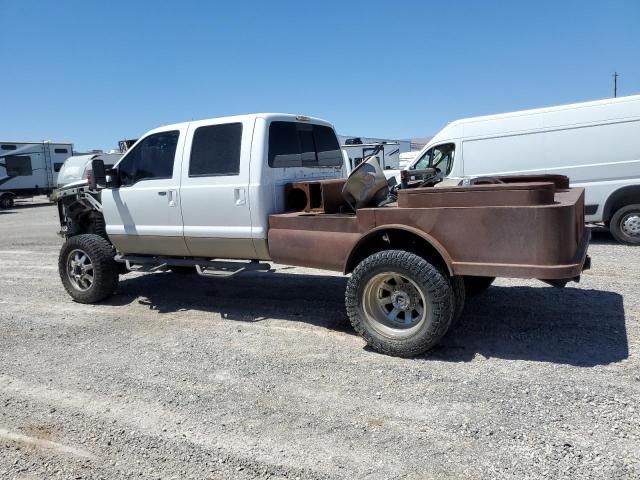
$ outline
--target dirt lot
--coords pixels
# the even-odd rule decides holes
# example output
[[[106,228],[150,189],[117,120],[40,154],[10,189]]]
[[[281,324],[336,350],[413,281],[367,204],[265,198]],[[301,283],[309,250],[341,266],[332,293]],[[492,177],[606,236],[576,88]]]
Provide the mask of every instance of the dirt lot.
[[[9,478],[357,478],[378,479],[401,478],[640,478],[640,249],[616,245],[606,233],[597,233],[591,248],[593,267],[578,284],[559,291],[536,281],[499,281],[484,295],[468,303],[464,316],[433,354],[412,360],[387,357],[368,350],[348,325],[343,308],[344,278],[314,270],[280,267],[276,273],[257,273],[224,280],[164,273],[125,275],[115,298],[96,306],[74,304],[62,289],[57,272],[58,238],[55,207],[32,201],[0,215],[0,479]]]

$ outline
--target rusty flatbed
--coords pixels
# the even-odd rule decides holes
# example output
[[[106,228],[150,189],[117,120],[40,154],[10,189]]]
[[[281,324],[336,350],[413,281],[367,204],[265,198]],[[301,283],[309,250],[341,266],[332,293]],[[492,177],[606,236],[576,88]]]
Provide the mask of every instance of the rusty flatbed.
[[[543,181],[521,182],[437,188],[419,188],[400,191],[397,202],[380,207],[359,209],[354,213],[325,213],[321,211],[301,211],[271,215],[269,219],[269,248],[272,259],[279,263],[332,270],[348,273],[354,266],[353,257],[363,244],[375,237],[402,232],[418,237],[438,252],[451,275],[532,278],[551,280],[573,279],[579,276],[585,265],[590,234],[584,226],[584,191],[580,188],[568,188],[563,182]]]

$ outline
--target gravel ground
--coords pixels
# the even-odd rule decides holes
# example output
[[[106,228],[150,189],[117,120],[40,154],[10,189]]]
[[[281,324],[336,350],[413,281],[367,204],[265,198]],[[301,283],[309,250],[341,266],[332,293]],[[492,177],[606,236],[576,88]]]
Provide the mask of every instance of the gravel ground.
[[[581,283],[559,291],[536,281],[499,280],[486,294],[468,303],[464,315],[433,353],[417,359],[391,358],[368,350],[347,324],[343,304],[345,278],[315,270],[279,267],[277,273],[253,273],[231,279],[210,279],[166,273],[126,275],[115,298],[92,307],[73,303],[61,287],[57,272],[58,239],[56,209],[45,202],[32,201],[0,215],[0,479],[71,478],[300,478],[433,479],[456,478],[640,478],[640,328],[640,250],[615,244],[606,233],[596,233],[592,246],[593,269],[583,275]]]

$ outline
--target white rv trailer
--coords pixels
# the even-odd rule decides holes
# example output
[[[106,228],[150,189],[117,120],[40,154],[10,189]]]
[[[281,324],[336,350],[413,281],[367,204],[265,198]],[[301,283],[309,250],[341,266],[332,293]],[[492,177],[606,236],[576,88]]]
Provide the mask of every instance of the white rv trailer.
[[[17,197],[51,193],[56,187],[57,175],[65,160],[73,154],[73,145],[69,143],[47,142],[22,142],[0,141],[0,208],[10,208]]]
[[[640,244],[640,95],[624,97],[457,120],[445,126],[421,151],[409,169],[424,168],[436,165],[447,177],[462,179],[471,177],[522,174],[559,174],[569,176],[572,186],[585,187],[585,205],[586,221],[590,223],[602,222],[609,227],[614,237],[623,243]]]
[[[400,154],[411,150],[411,140],[393,140],[365,137],[352,137],[340,135],[338,137],[341,145],[341,149],[346,152],[349,159],[349,171],[356,167],[366,158],[375,152],[375,156],[383,169],[387,170],[400,168]],[[379,148],[381,144],[383,148]]]

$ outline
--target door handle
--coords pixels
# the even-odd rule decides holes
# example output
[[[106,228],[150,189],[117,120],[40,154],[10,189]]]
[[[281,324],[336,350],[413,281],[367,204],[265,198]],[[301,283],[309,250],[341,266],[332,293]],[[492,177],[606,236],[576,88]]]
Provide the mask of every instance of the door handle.
[[[235,205],[239,206],[247,204],[246,203],[246,197],[245,188],[241,187],[236,187],[238,188],[234,188],[234,197]]]
[[[163,197],[167,197],[168,204],[171,208],[176,206],[175,196],[176,198],[176,191],[174,190],[169,190],[167,191],[157,191],[158,195]]]

